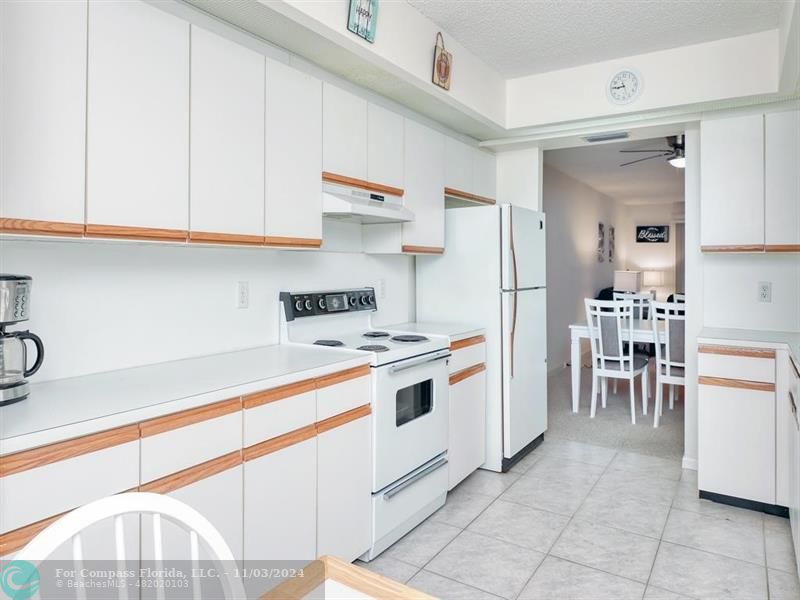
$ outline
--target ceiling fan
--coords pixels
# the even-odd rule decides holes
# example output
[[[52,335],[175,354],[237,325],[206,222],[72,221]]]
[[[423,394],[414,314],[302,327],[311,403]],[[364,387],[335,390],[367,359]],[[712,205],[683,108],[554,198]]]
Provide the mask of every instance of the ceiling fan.
[[[684,135],[666,136],[666,141],[669,148],[659,149],[644,149],[620,150],[621,153],[657,153],[651,156],[624,163],[620,165],[622,167],[649,160],[657,158],[666,158],[670,165],[679,169],[685,168]]]

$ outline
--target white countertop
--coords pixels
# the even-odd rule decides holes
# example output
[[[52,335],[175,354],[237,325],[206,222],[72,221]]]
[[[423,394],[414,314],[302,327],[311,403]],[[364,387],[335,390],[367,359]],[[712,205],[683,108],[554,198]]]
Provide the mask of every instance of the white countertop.
[[[725,328],[702,328],[698,339],[733,343],[742,341],[765,347],[778,347],[783,346],[787,347],[794,362],[800,369],[800,332],[788,332]]]
[[[109,372],[31,384],[31,394],[26,400],[0,408],[0,455],[132,423],[186,409],[349,368],[370,362],[371,354],[366,352],[289,344],[268,346],[202,357],[174,361]]]
[[[388,329],[401,330],[416,333],[427,333],[433,335],[441,335],[448,336],[451,342],[457,341],[466,338],[484,334],[485,329],[472,323],[424,322],[406,322],[408,323],[394,324],[385,327]]]

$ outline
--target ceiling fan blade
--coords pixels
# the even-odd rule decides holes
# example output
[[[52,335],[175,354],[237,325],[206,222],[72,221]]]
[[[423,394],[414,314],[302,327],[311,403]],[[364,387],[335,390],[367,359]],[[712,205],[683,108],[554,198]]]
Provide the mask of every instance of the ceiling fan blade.
[[[665,153],[632,161],[624,163],[619,166],[622,167],[649,160],[657,158],[661,158],[667,156],[672,156],[673,152],[665,152]]]
[[[670,152],[673,150],[667,149],[658,149],[642,150],[636,149],[638,150],[619,150],[620,153],[636,153],[651,152],[649,153],[656,152]]]

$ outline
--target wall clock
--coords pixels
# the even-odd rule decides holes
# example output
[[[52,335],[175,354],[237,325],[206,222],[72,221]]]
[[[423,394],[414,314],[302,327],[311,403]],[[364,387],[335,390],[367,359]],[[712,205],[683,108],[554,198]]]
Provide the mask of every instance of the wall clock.
[[[607,95],[610,102],[614,104],[621,105],[629,104],[638,98],[642,90],[642,80],[640,74],[634,69],[627,68],[621,70],[612,77],[607,86]]]

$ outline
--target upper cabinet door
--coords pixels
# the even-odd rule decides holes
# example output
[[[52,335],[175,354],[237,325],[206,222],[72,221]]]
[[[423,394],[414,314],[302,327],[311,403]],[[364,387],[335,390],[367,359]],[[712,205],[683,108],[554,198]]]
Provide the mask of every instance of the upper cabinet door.
[[[404,120],[402,116],[374,104],[368,104],[368,127],[367,150],[368,171],[367,178],[370,182],[401,189],[404,185]]]
[[[701,245],[706,249],[764,249],[764,126],[763,115],[749,115],[740,117],[701,121]]]
[[[445,229],[444,222],[444,199],[443,190],[444,184],[445,142],[442,134],[432,129],[405,118],[405,180],[406,184],[404,200],[405,206],[415,214],[415,220],[402,225],[403,251],[414,252],[409,246],[421,247],[431,251],[444,248]]]
[[[262,244],[264,233],[264,113],[265,101],[264,78],[264,56],[201,28],[191,26],[191,187],[191,238],[201,241],[248,241]]]
[[[367,180],[367,101],[332,85],[325,83],[323,87],[323,171],[362,180]]]
[[[86,1],[57,0],[33,2],[0,2],[0,55],[2,62],[2,84],[0,88],[0,217],[51,222],[27,225],[39,227],[44,232],[82,234],[84,211],[86,76]],[[11,231],[10,223],[0,227]]]
[[[800,111],[769,113],[765,117],[765,229],[767,249],[799,249],[800,241],[800,168]]]
[[[474,149],[468,145],[454,138],[445,137],[445,187],[464,192],[473,193],[475,179],[474,178]]]
[[[473,193],[492,200],[496,199],[496,162],[494,154],[480,149],[473,149],[474,166],[475,180]]]
[[[322,84],[318,79],[275,61],[268,60],[266,68],[267,91],[266,108],[266,232],[268,244],[276,238],[298,238],[292,241],[318,246],[321,239],[321,183],[320,176],[322,165]]]
[[[171,239],[185,239],[189,214],[189,24],[147,3],[116,0],[91,0],[89,7],[87,198],[87,233]]]

